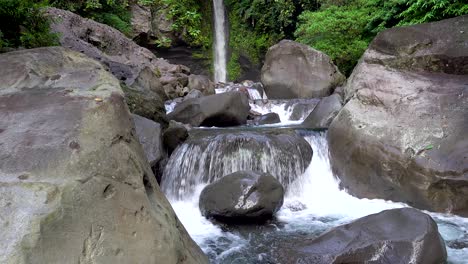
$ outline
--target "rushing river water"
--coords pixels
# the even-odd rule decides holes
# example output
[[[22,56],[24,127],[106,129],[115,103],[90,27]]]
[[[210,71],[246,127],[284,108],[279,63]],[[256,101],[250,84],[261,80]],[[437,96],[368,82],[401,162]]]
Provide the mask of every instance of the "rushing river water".
[[[195,182],[189,195],[179,196],[169,195],[169,199],[178,216],[192,237],[209,257],[212,263],[278,263],[273,255],[292,238],[315,237],[335,226],[340,225],[361,217],[388,209],[403,207],[408,205],[381,200],[358,199],[339,189],[339,181],[333,176],[330,165],[326,132],[319,132],[299,130],[297,133],[305,138],[314,151],[312,161],[303,174],[290,184],[287,190],[283,207],[277,214],[277,220],[267,225],[258,227],[224,227],[216,225],[202,217],[198,207],[199,194],[209,180]],[[446,242],[449,259],[449,264],[468,263],[468,218],[454,216],[435,213],[428,213],[438,222],[439,230]],[[214,149],[208,147],[203,150],[191,148],[187,145],[183,145],[178,148],[185,155],[196,155],[198,160],[208,157],[212,158]],[[169,164],[178,168],[183,166],[184,159],[175,160],[172,156]],[[216,162],[234,164],[240,164],[220,158]],[[209,174],[209,168],[205,171],[196,171],[197,174]],[[184,177],[194,177],[187,170]],[[283,120],[286,124],[290,120]],[[198,170],[203,169],[196,165]],[[282,111],[283,107],[276,109]]]

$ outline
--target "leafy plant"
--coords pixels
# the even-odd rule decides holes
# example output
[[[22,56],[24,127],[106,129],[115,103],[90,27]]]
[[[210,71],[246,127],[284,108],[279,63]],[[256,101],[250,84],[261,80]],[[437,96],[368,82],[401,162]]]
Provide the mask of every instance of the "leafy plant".
[[[0,47],[18,47],[31,48],[56,45],[58,44],[58,36],[50,32],[50,23],[43,13],[43,7],[47,6],[47,1],[23,0],[0,0]]]

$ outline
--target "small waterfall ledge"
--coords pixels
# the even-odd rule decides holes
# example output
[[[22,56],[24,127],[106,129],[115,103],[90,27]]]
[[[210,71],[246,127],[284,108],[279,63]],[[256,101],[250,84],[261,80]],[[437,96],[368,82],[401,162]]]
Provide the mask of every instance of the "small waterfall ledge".
[[[169,161],[164,172],[162,183],[162,189],[170,199],[182,199],[193,194],[196,186],[213,182],[218,179],[228,174],[243,170],[250,170],[268,172],[279,180],[285,187],[292,183],[295,179],[304,173],[312,158],[312,148],[303,138],[292,131],[277,132],[273,133],[254,131],[228,131],[224,133],[219,131],[202,133],[202,135],[193,136],[187,141],[176,149]]]
[[[226,24],[226,15],[225,11],[224,0],[213,0],[214,18],[214,28],[215,32],[214,55],[215,58],[214,63],[214,78],[215,82],[226,82],[227,78],[227,55]]]

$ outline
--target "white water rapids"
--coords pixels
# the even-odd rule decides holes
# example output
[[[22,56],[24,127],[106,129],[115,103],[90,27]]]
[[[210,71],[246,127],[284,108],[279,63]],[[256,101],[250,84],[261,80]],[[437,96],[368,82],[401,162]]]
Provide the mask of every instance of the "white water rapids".
[[[270,242],[296,236],[308,236],[315,237],[331,228],[351,221],[355,219],[387,209],[403,207],[408,205],[381,200],[358,199],[339,189],[339,182],[332,174],[329,157],[326,132],[298,131],[312,147],[314,153],[312,161],[304,173],[291,184],[287,190],[283,207],[277,214],[279,225],[263,227],[261,231],[255,230],[246,232],[229,229],[223,229],[207,220],[201,215],[198,206],[199,193],[208,182],[200,183],[193,187],[196,191],[190,196],[185,196],[182,201],[173,197],[168,197],[177,215],[193,239],[210,258],[211,263],[276,263],[272,253],[277,249],[272,246]],[[451,215],[425,212],[432,216],[438,224],[440,232],[446,242],[449,259],[449,263],[456,264],[468,263],[468,219]],[[288,110],[280,106],[269,109],[259,109],[263,112],[279,111],[283,121],[280,126],[291,113],[281,113]],[[299,211],[293,209],[301,207],[306,209]],[[204,157],[203,153],[197,153],[198,157]],[[223,162],[222,156],[217,162]],[[209,149],[205,151],[213,151]]]
[[[224,4],[224,0],[213,0],[214,14],[215,41],[214,46],[214,55],[215,59],[214,64],[214,68],[215,74],[214,79],[216,83],[221,82],[226,82],[227,76],[227,61],[226,56],[227,50],[226,43],[227,45],[226,36],[226,30],[225,32],[226,24],[226,17]]]

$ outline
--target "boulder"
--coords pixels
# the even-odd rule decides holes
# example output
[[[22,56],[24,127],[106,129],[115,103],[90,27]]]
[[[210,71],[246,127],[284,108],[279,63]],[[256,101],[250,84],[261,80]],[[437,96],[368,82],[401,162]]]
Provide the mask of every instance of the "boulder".
[[[308,46],[289,40],[283,40],[268,49],[261,74],[261,78],[265,92],[269,99],[284,99],[325,97],[331,94],[334,88],[344,82],[345,78],[327,55]]]
[[[259,116],[254,119],[254,124],[257,125],[262,125],[280,123],[281,121],[279,115],[276,113],[270,113],[263,115]]]
[[[164,132],[163,134],[163,138],[164,146],[169,155],[171,155],[174,150],[187,139],[189,135],[187,127],[184,124],[171,120],[168,127]]]
[[[213,82],[211,81],[209,77],[202,75],[190,75],[188,78],[188,85],[187,87],[191,90],[197,90],[201,91],[204,95],[211,95],[215,94],[215,86]]]
[[[468,215],[468,124],[467,120],[468,112],[468,48],[466,44],[468,28],[468,15],[442,21],[406,27],[393,28],[382,32],[375,38],[350,77],[345,88],[346,104],[332,123],[328,133],[333,172],[340,178],[342,186],[356,197],[379,198],[407,203],[418,208],[434,211]]]
[[[281,250],[275,252],[280,263],[304,263],[327,264],[350,263],[380,263],[384,264],[405,263],[422,263],[433,264],[446,263],[447,255],[444,241],[439,234],[437,224],[430,216],[415,209],[409,208],[403,208],[384,211],[380,213],[367,216],[345,225],[336,227],[315,239],[302,239],[295,241],[288,241]]]
[[[131,18],[132,34],[132,38],[143,42],[147,42],[152,34],[152,25],[151,23],[152,19],[151,8],[145,5],[141,5],[137,3],[132,3],[130,6]]]
[[[0,65],[9,65],[0,69],[0,235],[2,242],[0,249],[0,263],[208,263],[207,259],[197,245],[192,241],[159,188],[139,142],[134,136],[135,129],[118,80],[106,71],[103,65],[79,53],[60,47],[51,47],[0,54]]]
[[[136,135],[139,141],[143,148],[146,157],[151,167],[151,168],[159,183],[162,175],[163,168],[159,168],[163,165],[165,158],[166,160],[167,155],[163,148],[162,139],[162,132],[161,125],[153,121],[137,115],[133,114],[132,117],[135,125],[136,131]]]
[[[247,96],[240,92],[228,92],[226,93],[219,94],[193,99],[188,99],[177,105],[173,111],[168,114],[168,119],[173,120],[194,126],[216,126],[221,127],[241,125],[246,123],[250,108]]]
[[[283,203],[284,190],[282,185],[272,176],[266,173],[249,171],[240,171],[223,177],[217,181],[205,187],[200,195],[199,202],[200,211],[205,217],[212,218],[222,221],[238,223],[246,221],[249,222],[261,222],[271,218],[281,207]]]
[[[53,32],[59,33],[61,45],[84,54],[99,61],[116,77],[122,82],[130,110],[134,113],[161,123],[165,122],[164,102],[167,98],[165,90],[175,89],[180,86],[185,87],[183,80],[187,80],[187,71],[186,67],[171,64],[162,59],[158,59],[152,52],[138,45],[114,28],[94,21],[64,10],[53,8],[47,8],[47,14],[52,20],[51,28]],[[177,81],[167,84],[171,87],[164,87],[161,78],[169,78],[175,76]]]
[[[165,169],[161,186],[165,194],[172,198],[179,198],[189,196],[193,193],[196,185],[216,181],[221,177],[239,171],[249,170],[256,171],[263,171],[272,175],[286,188],[305,172],[312,159],[313,151],[309,143],[301,136],[291,129],[273,127],[257,129],[201,129],[194,128],[189,131],[189,138],[173,152]]]
[[[303,122],[302,125],[308,128],[317,129],[323,129],[323,128],[327,129],[333,120],[342,108],[342,103],[339,94],[333,94],[333,95],[323,98],[309,115]]]

